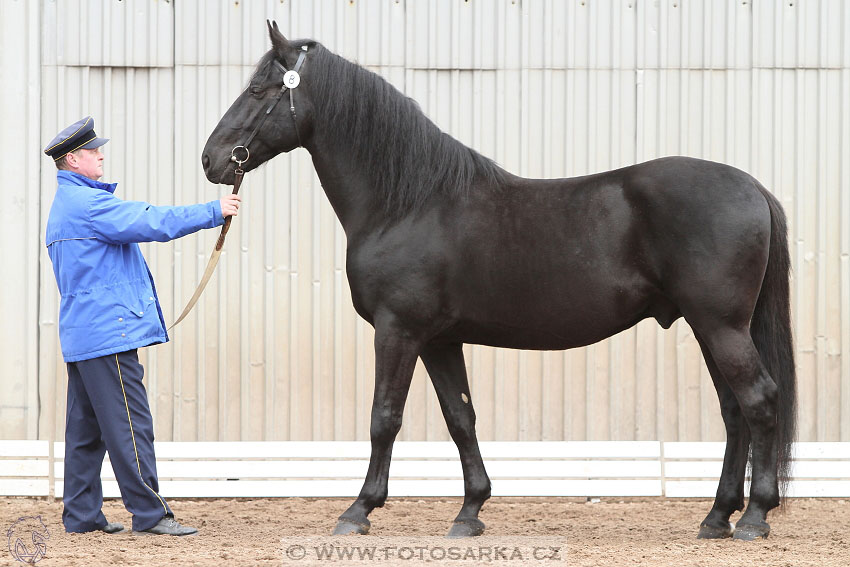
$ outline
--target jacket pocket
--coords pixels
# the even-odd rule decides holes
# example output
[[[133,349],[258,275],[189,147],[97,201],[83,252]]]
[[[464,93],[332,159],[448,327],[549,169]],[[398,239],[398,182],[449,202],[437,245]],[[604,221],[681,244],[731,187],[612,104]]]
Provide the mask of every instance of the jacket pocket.
[[[142,318],[156,310],[155,299],[152,292],[145,292],[133,305],[130,309],[131,313],[138,318]]]

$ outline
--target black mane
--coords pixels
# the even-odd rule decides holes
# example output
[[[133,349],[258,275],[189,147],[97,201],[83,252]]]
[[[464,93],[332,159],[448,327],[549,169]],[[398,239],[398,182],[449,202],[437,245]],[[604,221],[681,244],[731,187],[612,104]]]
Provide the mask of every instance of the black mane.
[[[354,158],[363,165],[372,180],[388,214],[397,217],[416,209],[433,196],[461,197],[466,194],[477,175],[494,182],[502,177],[504,172],[492,161],[440,130],[421,110],[414,100],[404,95],[380,76],[332,53],[318,43],[309,53],[313,102],[315,106],[315,120],[332,129],[339,140],[354,151]]]

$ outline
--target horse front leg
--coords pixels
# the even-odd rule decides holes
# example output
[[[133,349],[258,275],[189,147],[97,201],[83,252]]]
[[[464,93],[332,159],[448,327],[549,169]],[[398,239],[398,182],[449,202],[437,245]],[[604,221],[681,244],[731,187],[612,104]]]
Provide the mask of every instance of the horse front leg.
[[[376,325],[375,349],[376,359],[375,387],[371,417],[371,457],[365,481],[358,498],[339,518],[333,535],[367,534],[371,524],[367,517],[374,508],[383,506],[388,494],[388,478],[393,442],[401,427],[403,412],[421,342],[411,338],[408,334],[391,326]]]
[[[464,476],[464,503],[447,537],[454,538],[476,536],[483,533],[485,526],[478,518],[479,511],[491,493],[491,485],[482,460],[475,431],[475,413],[472,405],[461,343],[441,345],[427,345],[423,350],[421,356],[435,389],[449,432],[458,448]]]

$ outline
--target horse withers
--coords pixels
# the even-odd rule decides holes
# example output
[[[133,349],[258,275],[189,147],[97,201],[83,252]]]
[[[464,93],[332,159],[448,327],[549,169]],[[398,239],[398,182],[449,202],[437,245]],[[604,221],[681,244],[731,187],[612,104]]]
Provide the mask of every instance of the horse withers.
[[[271,50],[262,57],[248,87],[230,107],[208,139],[201,160],[208,180],[231,185],[235,167],[230,154],[250,155],[243,169],[251,171],[276,155],[302,146],[311,154],[317,174],[347,236],[347,273],[356,312],[375,327],[375,386],[370,429],[372,451],[365,483],[356,501],[340,516],[335,534],[368,532],[368,513],[385,503],[392,446],[397,435],[417,356],[425,363],[463,467],[465,499],[449,533],[452,538],[482,534],[479,510],[490,495],[490,484],[479,450],[462,349],[464,343],[523,349],[556,350],[592,344],[652,316],[665,328],[683,316],[694,331],[716,389],[727,434],[727,445],[716,501],[698,530],[701,538],[753,539],[768,536],[767,512],[780,504],[780,487],[787,483],[795,423],[796,387],[789,309],[789,256],[785,215],[779,202],[752,176],[726,165],[683,157],[668,157],[612,171],[570,179],[527,179],[514,176],[438,129],[411,100],[375,74],[336,55],[314,41],[289,41],[270,23]],[[749,503],[734,529],[728,520],[733,512],[744,509],[744,479],[749,457],[753,468]]]

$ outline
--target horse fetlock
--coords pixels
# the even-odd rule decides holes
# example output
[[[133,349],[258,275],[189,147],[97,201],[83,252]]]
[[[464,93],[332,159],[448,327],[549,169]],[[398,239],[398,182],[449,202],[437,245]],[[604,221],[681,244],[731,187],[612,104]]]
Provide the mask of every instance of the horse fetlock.
[[[759,521],[763,520],[767,512],[780,505],[780,496],[778,484],[775,476],[771,475],[759,475],[756,470],[753,475],[753,480],[751,485],[749,502],[745,513],[745,517],[749,518],[751,517]]]
[[[489,479],[484,482],[469,481],[465,486],[465,501],[478,502],[482,503],[491,497],[491,486]]]
[[[713,520],[717,520],[726,521],[733,513],[744,509],[745,502],[744,498],[743,485],[732,490],[721,493],[716,497],[712,510],[706,518],[704,523]]]
[[[768,511],[775,506],[766,503],[756,495],[751,495],[747,508],[737,523],[740,526],[746,525],[763,526],[767,526],[766,519]]]
[[[715,502],[714,506],[703,521],[701,522],[700,527],[704,527],[725,528],[729,523],[730,515],[736,510],[734,509]]]
[[[755,491],[751,489],[750,507],[756,506],[764,511],[765,516],[766,512],[779,506],[781,502],[778,487],[774,484],[770,489],[762,491],[762,490]]]
[[[364,509],[364,517],[375,508],[383,507],[388,497],[388,492],[386,488],[381,491],[375,492],[361,493],[358,499],[359,503]]]

